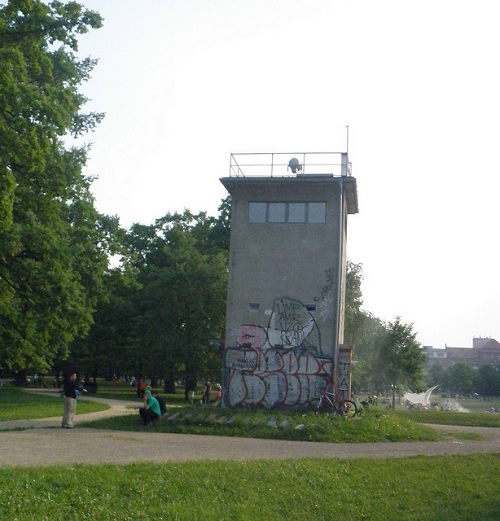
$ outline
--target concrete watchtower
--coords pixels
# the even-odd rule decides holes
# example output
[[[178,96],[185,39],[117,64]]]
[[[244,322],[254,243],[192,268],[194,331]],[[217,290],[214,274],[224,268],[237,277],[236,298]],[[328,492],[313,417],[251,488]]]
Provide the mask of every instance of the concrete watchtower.
[[[346,397],[350,394],[350,351],[343,348],[347,221],[347,215],[358,213],[357,186],[346,153],[260,154],[231,154],[230,176],[220,179],[232,198],[232,211],[223,385],[224,390],[223,401],[227,406],[305,407],[311,399],[319,396],[323,387],[333,382]]]

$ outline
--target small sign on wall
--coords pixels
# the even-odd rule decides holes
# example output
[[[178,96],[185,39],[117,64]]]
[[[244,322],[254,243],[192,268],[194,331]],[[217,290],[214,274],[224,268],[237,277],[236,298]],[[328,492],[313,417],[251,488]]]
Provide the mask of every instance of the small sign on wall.
[[[337,377],[338,375],[338,391],[344,399],[350,399],[351,393],[351,373],[352,351],[353,350],[352,346],[339,346],[339,359]]]

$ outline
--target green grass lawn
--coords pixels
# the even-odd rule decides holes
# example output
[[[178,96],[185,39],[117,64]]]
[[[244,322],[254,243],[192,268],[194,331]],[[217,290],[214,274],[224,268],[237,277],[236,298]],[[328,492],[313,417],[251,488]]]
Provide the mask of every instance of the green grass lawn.
[[[500,519],[499,485],[500,455],[471,455],[463,456],[417,457],[391,460],[358,459],[354,460],[326,460],[314,459],[279,461],[233,462],[201,462],[149,464],[0,469],[0,518],[16,520],[148,520],[259,521],[294,520],[445,521],[491,521]]]
[[[26,419],[34,419],[58,416],[63,414],[63,400],[58,396],[50,396],[25,392],[17,388],[6,386],[0,389],[0,421]],[[85,400],[79,400],[77,405],[76,414],[83,414],[108,409],[109,405]]]
[[[383,411],[386,414],[393,414],[402,419],[406,419],[422,423],[448,425],[471,426],[494,427],[500,428],[500,413],[493,413],[487,412],[492,406],[500,411],[500,399],[496,399],[492,398],[487,401],[479,399],[467,399],[452,400],[453,407],[459,407],[462,412],[437,410],[408,410],[399,405],[393,410],[379,407],[379,411]],[[442,404],[447,400],[439,398],[438,403]]]
[[[303,441],[336,442],[353,442],[434,441],[440,438],[434,430],[410,420],[392,415],[371,411],[362,416],[350,419],[312,412],[302,413],[293,413],[280,411],[236,410],[202,406],[176,407],[169,412],[178,415],[174,422],[166,419],[151,425],[143,426],[137,412],[130,415],[103,419],[82,424],[86,427],[117,430],[232,436]]]
[[[83,425],[90,427],[118,430],[145,431],[266,438],[305,441],[344,442],[429,441],[439,440],[439,434],[422,424],[435,424],[500,427],[500,414],[485,413],[484,401],[472,400],[464,405],[469,409],[482,412],[461,413],[436,410],[408,410],[398,407],[394,410],[374,407],[353,419],[346,419],[325,414],[259,410],[225,409],[198,405],[199,400],[195,400],[195,405],[185,404],[183,389],[174,395],[160,393],[166,401],[170,413],[179,413],[175,421],[162,421],[155,425],[146,427],[142,426],[137,412],[132,410],[130,415],[88,422]],[[8,386],[0,389],[0,420],[47,417],[62,414],[62,402],[59,398],[28,393],[16,388]],[[122,382],[110,382],[100,381],[97,397],[119,399],[136,402],[138,406],[143,402],[137,398],[135,389]],[[92,401],[92,394],[87,399],[79,400],[77,415],[104,409],[108,406]]]
[[[422,423],[448,425],[471,426],[494,427],[500,428],[500,413],[473,412],[467,413],[448,411],[440,411],[428,410],[416,411],[396,410],[393,412],[388,412],[388,414],[393,414],[399,418]]]
[[[81,520],[243,520],[297,520],[442,521],[487,521],[500,519],[500,454],[462,456],[416,457],[400,459],[305,460],[238,462],[145,463],[130,465],[79,465],[36,468],[0,468],[0,519],[54,521],[70,519]],[[495,415],[478,412],[468,414],[437,411],[416,411],[372,409],[360,417],[348,420],[315,413],[289,413],[274,411],[233,411],[214,407],[185,405],[182,394],[165,396],[171,412],[178,412],[180,421],[170,422],[165,420],[154,426],[142,427],[136,414],[91,423],[96,427],[136,431],[181,432],[321,441],[405,441],[438,439],[435,432],[419,423],[469,422],[469,424],[497,426]],[[14,388],[4,388],[0,390],[0,419],[45,417],[62,414],[61,398],[28,394]],[[133,390],[122,385],[100,385],[97,396],[139,401]],[[79,402],[77,410],[80,414],[101,408],[100,404],[85,400]],[[231,426],[212,419],[216,418],[235,416]],[[270,417],[276,418],[276,426],[267,426]]]

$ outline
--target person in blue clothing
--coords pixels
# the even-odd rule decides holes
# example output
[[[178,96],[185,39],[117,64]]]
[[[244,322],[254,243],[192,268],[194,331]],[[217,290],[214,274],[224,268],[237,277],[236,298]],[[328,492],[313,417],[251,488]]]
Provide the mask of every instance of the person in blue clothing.
[[[157,399],[152,396],[151,390],[147,389],[144,393],[144,406],[139,409],[139,412],[144,425],[151,423],[155,420],[159,418],[161,414],[160,407]]]

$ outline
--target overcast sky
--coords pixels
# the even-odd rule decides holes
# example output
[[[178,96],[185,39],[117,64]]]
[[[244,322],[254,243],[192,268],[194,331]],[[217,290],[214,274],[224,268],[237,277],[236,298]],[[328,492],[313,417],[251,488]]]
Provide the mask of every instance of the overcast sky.
[[[364,265],[363,308],[383,320],[401,319],[413,324],[423,345],[468,347],[474,336],[500,338],[499,209],[500,81],[498,71],[500,35],[495,1],[426,0],[412,1],[357,0],[80,0],[105,18],[104,27],[80,38],[80,53],[100,60],[83,92],[92,100],[87,108],[107,113],[103,122],[89,138],[93,143],[86,174],[99,176],[93,187],[99,211],[119,216],[123,227],[135,222],[150,224],[167,213],[187,209],[215,214],[226,193],[218,178],[229,175],[230,152],[346,151],[346,124],[349,128],[349,156],[358,185],[359,214],[348,216],[348,258]]]

